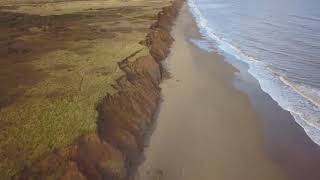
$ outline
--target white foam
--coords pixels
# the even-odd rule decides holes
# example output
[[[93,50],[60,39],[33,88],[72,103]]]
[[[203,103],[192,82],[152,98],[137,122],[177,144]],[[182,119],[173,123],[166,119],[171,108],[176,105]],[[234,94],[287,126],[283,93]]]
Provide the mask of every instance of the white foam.
[[[255,58],[246,54],[239,48],[216,35],[210,27],[207,21],[203,16],[194,0],[189,0],[188,4],[192,13],[195,18],[198,25],[203,36],[214,41],[218,44],[218,48],[224,52],[235,57],[235,58],[244,62],[249,66],[248,72],[257,79],[263,91],[267,93],[284,109],[289,111],[293,116],[298,124],[303,127],[305,131],[312,140],[320,146],[320,119],[319,121],[320,113],[320,94],[318,90],[299,84],[294,84],[278,74],[272,71],[269,65],[264,62],[256,60]]]
[[[293,82],[288,79],[284,77],[282,77],[280,78],[282,82],[289,86],[297,92],[302,96],[304,97],[319,107],[320,107],[320,93],[318,89],[311,87],[307,85],[305,85],[298,83]]]
[[[190,39],[191,42],[200,48],[206,51],[211,52],[213,51],[213,46],[211,42],[210,44],[210,41],[202,39]]]

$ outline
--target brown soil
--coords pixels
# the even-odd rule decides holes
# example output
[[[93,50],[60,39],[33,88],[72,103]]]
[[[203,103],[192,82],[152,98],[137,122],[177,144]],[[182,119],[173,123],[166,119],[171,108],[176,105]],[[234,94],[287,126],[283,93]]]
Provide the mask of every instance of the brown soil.
[[[158,14],[157,21],[150,29],[145,44],[150,48],[150,54],[146,56],[137,58],[134,53],[122,61],[118,66],[127,74],[118,80],[114,88],[118,90],[116,94],[107,96],[97,107],[99,113],[98,124],[98,129],[96,133],[85,135],[79,138],[73,145],[56,151],[34,163],[31,168],[26,168],[21,174],[14,177],[14,179],[126,179],[131,179],[135,171],[141,160],[144,147],[144,143],[147,136],[147,131],[152,127],[154,116],[161,98],[159,85],[163,74],[160,62],[168,55],[173,39],[170,35],[170,30],[174,19],[178,13],[178,9],[182,6],[183,0],[175,0],[170,7],[164,8],[162,12]],[[70,27],[71,25],[65,26],[70,23],[74,26],[73,15],[66,15],[64,19],[55,21],[53,16],[53,20],[45,28],[39,27],[36,31],[40,30],[45,35],[50,36],[52,27],[55,33],[68,33],[71,41],[76,39],[88,37],[96,37],[106,33],[112,35],[112,31],[92,29],[86,29],[86,27],[80,27],[75,32],[61,27]],[[21,52],[21,56],[26,56],[29,52],[25,47],[38,49],[36,47],[45,46],[47,48],[41,48],[43,51],[54,47],[58,40],[52,41],[52,38],[46,42],[40,42],[31,46],[26,44],[11,46],[16,50]],[[37,25],[37,21],[33,20],[28,20],[24,15],[22,19],[26,21],[25,25],[18,29],[26,30]],[[20,17],[20,14],[10,14],[9,18],[13,18]],[[47,21],[46,17],[39,17],[38,21]],[[30,73],[40,73],[37,70],[29,69]],[[122,18],[120,17],[112,17],[107,15],[100,18]],[[90,16],[83,15],[85,21],[89,20]],[[4,88],[16,88],[14,82],[12,85]],[[7,39],[6,44],[12,42],[12,39]],[[8,26],[6,31],[8,32],[13,27]],[[130,31],[130,29],[122,29],[122,31]],[[67,67],[55,67],[58,68],[69,68]],[[119,29],[114,29],[114,31],[119,31]],[[4,99],[1,104],[5,104]],[[87,36],[89,32],[91,36]],[[16,58],[12,57],[11,60]]]

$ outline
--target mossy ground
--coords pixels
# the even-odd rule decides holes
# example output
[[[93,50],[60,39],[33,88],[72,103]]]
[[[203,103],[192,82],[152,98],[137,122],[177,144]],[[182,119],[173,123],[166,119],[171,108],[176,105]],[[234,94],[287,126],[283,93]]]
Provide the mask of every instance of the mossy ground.
[[[97,116],[96,107],[100,100],[108,94],[112,94],[116,92],[113,86],[118,78],[125,74],[117,65],[121,60],[140,50],[139,56],[145,55],[149,49],[139,43],[144,40],[146,33],[156,14],[159,10],[159,4],[167,5],[160,0],[154,3],[139,1],[140,7],[128,8],[124,2],[112,0],[112,8],[116,7],[113,12],[114,16],[110,17],[110,11],[106,10],[109,14],[104,13],[97,4],[93,6],[79,8],[78,0],[71,11],[61,12],[63,8],[61,0],[59,5],[62,9],[54,17],[62,16],[66,13],[73,13],[69,21],[62,23],[67,29],[60,33],[56,33],[53,38],[51,33],[46,30],[51,28],[55,25],[38,23],[35,28],[31,28],[16,32],[12,38],[7,40],[8,46],[18,43],[14,48],[18,50],[25,48],[29,49],[29,44],[40,41],[39,46],[43,45],[43,48],[39,47],[31,48],[29,53],[15,54],[14,56],[8,55],[9,51],[1,51],[1,49],[8,48],[4,44],[0,44],[0,52],[4,55],[0,62],[0,75],[6,78],[0,79],[0,83],[5,85],[0,90],[1,95],[11,99],[10,103],[6,103],[0,107],[0,176],[6,179],[20,171],[23,167],[31,165],[34,161],[55,149],[71,144],[77,138],[82,135],[96,130],[96,120]],[[24,69],[29,68],[33,73],[29,76],[21,77],[17,80],[12,78],[15,83],[9,84],[10,77],[16,77],[15,71],[4,71],[16,66],[10,59],[18,61]],[[23,22],[19,21],[15,25],[0,29],[3,32],[10,32],[10,28],[14,28]],[[93,15],[87,19],[76,19],[79,11],[87,16]],[[18,6],[24,11],[18,12],[27,13],[29,6]],[[85,37],[73,35],[74,33],[86,33]],[[107,4],[111,1],[104,1],[103,8],[108,8]],[[72,1],[68,1],[67,7],[72,7]],[[14,94],[14,99],[11,92],[19,92],[18,95]],[[88,34],[86,30],[94,26]],[[40,17],[32,15],[31,19]],[[50,16],[48,13],[40,16]],[[11,86],[5,87],[6,83]],[[30,80],[30,83],[23,83]],[[55,45],[47,45],[51,43]]]

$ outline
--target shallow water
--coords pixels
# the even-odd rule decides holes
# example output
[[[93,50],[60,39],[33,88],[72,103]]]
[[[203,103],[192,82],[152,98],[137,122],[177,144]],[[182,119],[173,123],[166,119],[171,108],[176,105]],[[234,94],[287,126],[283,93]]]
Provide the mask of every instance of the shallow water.
[[[295,119],[305,130],[315,143],[320,144],[320,96],[320,27],[320,1],[314,0],[257,0],[245,0],[241,1],[233,0],[189,0],[189,6],[196,19],[201,32],[205,36],[207,41],[197,42],[198,46],[210,51],[211,47],[218,47],[222,54],[232,55],[236,59],[240,60],[249,66],[248,71],[259,81],[261,88],[271,96],[282,108],[291,112]]]

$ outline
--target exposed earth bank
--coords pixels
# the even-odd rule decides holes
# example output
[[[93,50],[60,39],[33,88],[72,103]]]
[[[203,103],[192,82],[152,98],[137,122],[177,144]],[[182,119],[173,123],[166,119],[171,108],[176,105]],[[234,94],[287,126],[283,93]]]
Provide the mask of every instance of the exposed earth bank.
[[[156,23],[152,25],[150,33],[146,37],[146,44],[150,50],[150,54],[135,60],[137,52],[126,58],[119,63],[120,68],[125,72],[125,76],[123,76],[117,80],[117,87],[118,93],[105,97],[101,104],[98,105],[97,109],[99,113],[98,128],[97,132],[80,137],[78,141],[73,145],[64,149],[58,150],[42,160],[35,163],[32,167],[25,170],[16,179],[26,179],[30,178],[45,179],[53,176],[60,179],[130,179],[142,157],[144,143],[148,130],[152,127],[154,116],[161,98],[159,85],[161,81],[163,73],[160,61],[165,59],[169,53],[169,49],[173,39],[170,34],[171,27],[174,19],[177,15],[183,0],[176,0],[169,6],[164,8],[158,15],[158,19]]]

